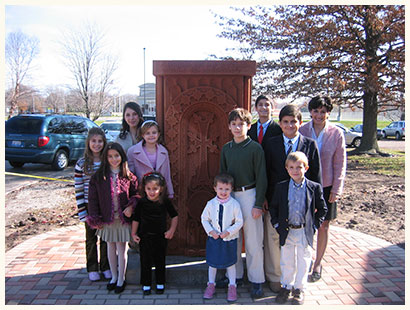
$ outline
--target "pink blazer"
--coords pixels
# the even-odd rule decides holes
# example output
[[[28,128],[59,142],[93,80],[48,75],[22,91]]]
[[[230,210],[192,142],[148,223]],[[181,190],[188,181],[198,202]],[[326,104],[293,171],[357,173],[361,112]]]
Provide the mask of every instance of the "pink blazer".
[[[139,142],[128,149],[127,156],[128,160],[128,164],[130,171],[136,175],[138,179],[139,183],[141,183],[142,179],[145,174],[154,170],[146,154],[143,149],[142,145],[143,141]],[[165,147],[160,144],[158,144],[157,154],[156,171],[161,173],[165,178],[168,190],[168,196],[173,199],[174,193],[171,178],[170,166],[168,152]]]
[[[320,157],[322,172],[322,181],[323,187],[332,186],[331,192],[338,195],[341,195],[343,190],[344,180],[346,173],[346,152],[345,139],[342,130],[328,121],[324,129],[322,144],[322,147],[320,151]],[[311,120],[310,122],[303,124],[299,130],[302,135],[312,138],[312,128],[313,124]]]

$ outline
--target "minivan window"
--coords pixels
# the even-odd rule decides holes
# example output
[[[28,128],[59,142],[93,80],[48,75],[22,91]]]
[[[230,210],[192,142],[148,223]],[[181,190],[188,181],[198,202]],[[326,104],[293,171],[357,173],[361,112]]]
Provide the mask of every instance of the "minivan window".
[[[40,134],[42,126],[44,119],[35,118],[13,117],[6,122],[5,127],[7,133],[24,134]]]
[[[88,130],[85,122],[83,119],[71,118],[70,117],[68,128],[70,128],[71,134],[87,134]]]
[[[66,130],[66,124],[62,118],[58,117],[51,119],[48,126],[48,133],[61,134],[67,133]]]

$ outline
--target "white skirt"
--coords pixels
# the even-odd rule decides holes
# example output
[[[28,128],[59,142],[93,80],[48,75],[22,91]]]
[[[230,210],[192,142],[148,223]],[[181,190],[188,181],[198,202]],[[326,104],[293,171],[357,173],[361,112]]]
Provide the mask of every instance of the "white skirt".
[[[124,224],[122,223],[120,218],[116,218],[112,224],[106,225],[101,229],[97,229],[96,235],[98,235],[103,241],[110,242],[128,242],[132,240],[131,235],[131,226],[128,224]]]

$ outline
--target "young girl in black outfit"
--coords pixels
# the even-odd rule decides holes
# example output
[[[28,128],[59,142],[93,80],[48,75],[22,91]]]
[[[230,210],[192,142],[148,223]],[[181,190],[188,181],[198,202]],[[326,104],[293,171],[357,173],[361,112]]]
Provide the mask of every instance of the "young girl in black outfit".
[[[151,289],[152,273],[151,269],[153,264],[155,266],[156,278],[156,293],[161,295],[164,291],[165,277],[165,262],[167,239],[172,239],[177,226],[178,216],[177,212],[171,202],[167,197],[167,193],[166,182],[163,176],[157,172],[152,172],[145,175],[142,179],[141,190],[142,188],[142,197],[138,202],[132,218],[132,236],[135,242],[139,243],[140,247],[141,283],[144,295],[151,295]],[[170,227],[167,231],[167,223],[166,225],[167,214],[172,218]]]

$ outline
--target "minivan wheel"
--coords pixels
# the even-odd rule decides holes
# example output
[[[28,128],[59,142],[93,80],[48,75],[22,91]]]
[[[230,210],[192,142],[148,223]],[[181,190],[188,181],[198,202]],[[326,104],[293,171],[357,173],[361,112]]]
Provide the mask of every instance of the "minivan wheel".
[[[401,140],[401,136],[399,132],[396,132],[395,136],[396,140]]]
[[[56,170],[62,170],[67,167],[68,163],[68,158],[67,153],[63,150],[58,150],[56,154],[52,164],[52,168]]]
[[[23,167],[24,163],[22,162],[9,161],[10,165],[15,168],[19,168]]]
[[[352,143],[352,145],[356,148],[358,148],[359,147],[361,142],[361,138],[355,138]]]

